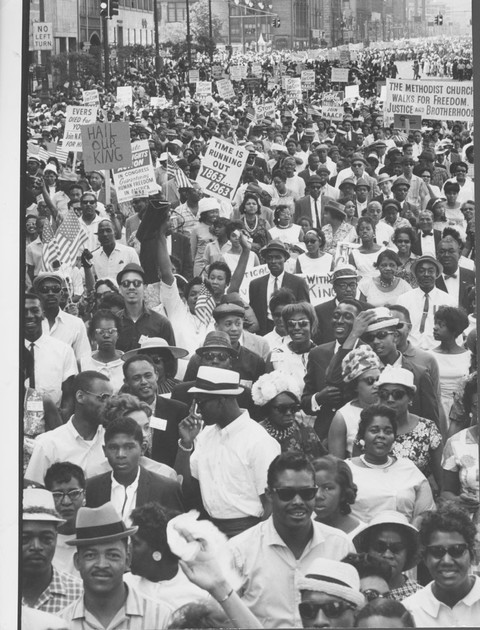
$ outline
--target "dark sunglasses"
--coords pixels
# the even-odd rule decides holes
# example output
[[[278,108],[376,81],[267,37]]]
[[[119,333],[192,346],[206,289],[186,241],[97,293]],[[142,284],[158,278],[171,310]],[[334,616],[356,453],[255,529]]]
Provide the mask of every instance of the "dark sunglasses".
[[[59,294],[61,291],[61,287],[57,285],[53,286],[41,286],[39,289],[42,294],[49,294],[47,293]]]
[[[300,405],[296,404],[280,404],[278,405],[272,405],[271,407],[275,410],[282,414],[285,414],[290,413],[294,414],[300,411]]]
[[[370,544],[371,549],[379,553],[383,553],[388,550],[394,554],[398,554],[405,550],[406,547],[404,543],[400,542],[394,543],[388,543],[381,540],[372,540]]]
[[[447,546],[437,545],[427,546],[426,550],[428,554],[439,560],[441,559],[448,553],[449,556],[455,559],[460,558],[468,549],[468,545],[464,543]]]
[[[369,376],[369,377],[361,378],[358,380],[367,384],[365,385],[372,386],[378,381],[379,377],[378,377]]]
[[[317,493],[318,487],[305,487],[301,488],[289,487],[284,488],[272,488],[272,491],[276,493],[278,497],[281,501],[286,502],[293,500],[294,497],[298,495],[302,500],[306,501],[310,501],[314,499]]]
[[[287,327],[298,328],[296,327],[302,328],[306,328],[310,325],[310,321],[306,319],[302,320],[288,320],[287,323]]]
[[[363,591],[362,592],[362,593],[368,602],[372,601],[379,598],[383,598],[387,599],[389,594],[385,594],[381,593],[374,589],[368,589]]]
[[[212,351],[208,352],[203,352],[201,353],[201,357],[207,361],[212,361],[216,359],[223,362],[227,361],[230,355],[226,352],[215,352]]]
[[[307,602],[303,602],[299,604],[299,611],[302,618],[308,620],[312,620],[317,617],[319,610],[322,610],[325,615],[329,618],[334,619],[338,618],[348,610],[355,610],[354,606],[345,602],[331,601],[333,602],[327,602],[323,604]]]
[[[386,338],[388,336],[393,334],[393,331],[381,330],[379,331],[365,334],[364,338],[367,343],[371,343],[372,342],[376,339],[382,340]]]
[[[394,401],[399,401],[403,399],[407,394],[404,390],[396,390],[390,391],[380,390],[378,393],[380,399],[386,401],[391,397],[392,397]]]
[[[122,280],[119,285],[123,288],[129,288],[131,285],[135,288],[139,288],[143,283],[143,281],[138,279],[133,279],[135,280]]]

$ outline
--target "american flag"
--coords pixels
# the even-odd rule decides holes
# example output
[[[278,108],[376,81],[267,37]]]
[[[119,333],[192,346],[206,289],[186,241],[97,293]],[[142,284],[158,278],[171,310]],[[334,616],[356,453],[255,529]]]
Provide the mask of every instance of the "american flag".
[[[60,260],[60,251],[50,223],[47,219],[44,223],[42,233],[42,265],[44,271],[53,271],[53,262]]]
[[[247,107],[245,114],[247,119],[251,121],[253,121],[255,118],[255,111],[253,108],[249,107]]]
[[[203,282],[195,305],[195,314],[200,321],[206,326],[210,323],[213,311],[216,305],[215,301],[211,293]]]
[[[182,170],[178,167],[173,159],[169,153],[167,153],[167,176],[175,179],[178,188],[193,188],[192,183]]]
[[[56,240],[60,251],[60,261],[66,265],[71,267],[75,266],[76,258],[85,248],[88,238],[86,231],[81,225],[74,211],[70,208],[66,214],[55,235]]]

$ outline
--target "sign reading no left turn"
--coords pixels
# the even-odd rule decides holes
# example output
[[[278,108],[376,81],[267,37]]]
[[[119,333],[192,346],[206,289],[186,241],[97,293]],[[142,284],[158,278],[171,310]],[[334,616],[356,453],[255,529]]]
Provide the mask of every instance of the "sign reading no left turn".
[[[32,24],[32,28],[33,50],[53,50],[53,46],[52,23],[37,22]]]

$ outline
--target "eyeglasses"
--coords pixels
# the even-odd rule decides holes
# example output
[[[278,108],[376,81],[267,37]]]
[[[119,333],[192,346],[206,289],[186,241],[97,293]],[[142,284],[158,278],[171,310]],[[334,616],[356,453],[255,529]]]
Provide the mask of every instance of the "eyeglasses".
[[[56,503],[57,502],[62,503],[67,495],[71,502],[73,502],[80,498],[85,491],[82,489],[75,489],[66,492],[58,491],[52,491],[51,493]]]
[[[106,334],[110,336],[116,333],[117,333],[117,328],[112,327],[114,328],[97,328],[95,329],[95,333],[102,336],[106,335]]]
[[[283,488],[273,488],[272,491],[276,493],[278,497],[281,501],[286,502],[293,500],[294,497],[298,495],[302,500],[306,501],[310,501],[314,499],[317,493],[318,487],[305,487],[301,488],[289,487]]]
[[[348,282],[350,283],[342,282],[334,282],[335,287],[336,287],[343,290],[350,289],[356,289],[357,287],[357,282]]]
[[[394,554],[398,554],[405,550],[405,544],[401,542],[394,543],[390,543],[380,540],[373,540],[370,544],[371,549],[379,553],[383,553],[388,550]]]
[[[322,610],[325,615],[329,618],[334,619],[338,618],[348,610],[354,610],[356,607],[345,602],[331,601],[323,604],[308,602],[301,602],[299,605],[299,611],[302,618],[308,620],[312,620],[317,617],[319,610]]]
[[[102,402],[104,402],[109,401],[112,395],[107,393],[97,394],[87,390],[81,390],[85,393],[89,394],[95,397],[101,401]]]
[[[61,291],[61,287],[57,285],[53,286],[41,286],[39,289],[42,294],[49,294],[47,293],[59,294]]]
[[[271,408],[277,411],[281,414],[285,414],[290,413],[294,414],[300,411],[300,405],[296,404],[280,404],[278,405],[272,405]]]
[[[455,559],[459,558],[467,551],[468,547],[467,543],[457,544],[448,546],[444,546],[438,545],[427,546],[426,551],[427,549],[428,554],[439,560],[441,559],[448,553],[449,556]]]
[[[202,358],[206,360],[207,361],[211,361],[218,360],[222,362],[223,362],[227,361],[230,355],[226,352],[220,351],[214,352],[216,351],[211,351],[207,352],[202,352],[201,354]]]
[[[410,239],[398,239],[397,238],[396,243],[403,243],[407,244],[411,243]]]
[[[394,401],[398,401],[405,397],[407,395],[405,391],[403,390],[395,390],[391,391],[381,390],[378,393],[380,399],[384,401],[387,401],[391,396]]]
[[[304,320],[288,320],[287,323],[287,327],[298,328],[296,327],[302,328],[306,328],[310,325],[310,321],[306,319]]]
[[[372,342],[376,339],[382,340],[386,338],[388,336],[394,334],[393,331],[381,330],[380,331],[366,334],[364,338],[367,343],[371,343]]]
[[[372,601],[379,598],[383,598],[388,599],[388,592],[387,594],[381,593],[374,589],[366,589],[368,590],[361,591],[364,596],[368,602]]]
[[[379,377],[368,376],[370,377],[360,378],[359,377],[359,381],[364,382],[366,385],[371,386],[375,384],[378,381]]]
[[[119,285],[123,288],[128,288],[133,285],[134,288],[138,288],[143,284],[144,284],[142,280],[136,279],[134,280],[122,280]]]
[[[81,203],[91,205],[95,205],[97,202],[97,200],[92,200],[85,199],[81,200]]]

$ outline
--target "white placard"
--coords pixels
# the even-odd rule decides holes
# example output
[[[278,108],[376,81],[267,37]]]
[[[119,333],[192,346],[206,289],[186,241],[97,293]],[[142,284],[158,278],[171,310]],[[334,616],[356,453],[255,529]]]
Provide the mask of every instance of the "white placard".
[[[355,98],[359,98],[359,86],[357,85],[349,85],[345,86],[345,100],[353,99]]]
[[[80,126],[95,123],[97,116],[97,107],[91,106],[67,106],[66,111],[65,129],[64,136],[62,143],[62,149],[77,151],[82,150],[81,130]]]
[[[38,22],[32,23],[32,40],[33,50],[53,50],[53,34],[52,23]]]
[[[302,98],[302,92],[301,79],[297,77],[285,77],[285,89],[287,98],[299,100],[303,99]]]
[[[332,83],[342,82],[347,83],[348,81],[349,69],[347,68],[335,68],[335,67],[331,69],[331,79]]]
[[[301,82],[303,90],[311,90],[315,88],[315,70],[303,70],[301,73]]]
[[[236,190],[249,154],[245,148],[231,144],[213,136],[209,142],[196,182],[208,193],[218,198],[231,200]]]
[[[93,89],[91,90],[84,90],[83,93],[83,101],[84,105],[89,105],[93,106],[100,107],[100,103],[99,94],[97,89]]]
[[[221,99],[226,100],[230,99],[235,97],[235,93],[231,79],[221,79],[216,82],[217,91]]]
[[[117,89],[117,104],[121,107],[132,106],[133,93],[132,92],[132,86],[118,86]]]
[[[199,82],[200,78],[200,74],[198,69],[193,69],[189,71],[189,83],[191,84]]]
[[[119,202],[129,201],[137,197],[144,197],[156,192],[157,188],[149,147],[148,140],[139,140],[131,144],[132,154],[132,167],[115,169],[113,173],[117,196]]]
[[[294,274],[304,278],[309,288],[310,303],[314,306],[333,298],[334,294],[330,274],[325,275],[311,274]]]
[[[239,292],[241,296],[243,301],[248,304],[249,302],[249,286],[251,281],[257,278],[262,277],[269,274],[269,270],[267,265],[263,264],[255,267],[245,272]]]

